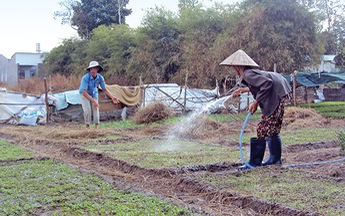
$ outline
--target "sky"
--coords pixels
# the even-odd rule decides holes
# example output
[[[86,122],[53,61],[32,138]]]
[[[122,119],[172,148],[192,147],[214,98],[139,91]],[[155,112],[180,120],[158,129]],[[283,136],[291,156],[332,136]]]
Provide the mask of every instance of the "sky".
[[[7,58],[10,59],[15,52],[36,52],[36,45],[40,43],[40,52],[49,52],[55,47],[59,46],[63,40],[73,37],[77,37],[77,32],[67,25],[62,25],[60,19],[54,19],[54,12],[58,11],[62,9],[58,3],[64,0],[0,0],[0,53]],[[165,7],[165,8],[174,12],[177,12],[178,4],[178,0],[129,0],[129,3],[126,8],[132,9],[132,14],[126,18],[126,23],[131,27],[135,28],[139,26],[146,11],[156,5]],[[226,3],[234,3],[240,0],[201,0],[202,3],[207,6],[212,6],[215,2]]]

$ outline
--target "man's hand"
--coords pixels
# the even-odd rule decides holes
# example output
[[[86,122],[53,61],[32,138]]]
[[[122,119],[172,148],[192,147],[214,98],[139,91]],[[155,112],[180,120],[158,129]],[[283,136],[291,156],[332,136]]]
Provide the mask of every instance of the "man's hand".
[[[112,100],[114,104],[120,103],[119,102],[119,101],[116,97],[112,97]]]
[[[99,104],[97,100],[93,100],[92,102],[95,109],[98,109],[99,108]]]

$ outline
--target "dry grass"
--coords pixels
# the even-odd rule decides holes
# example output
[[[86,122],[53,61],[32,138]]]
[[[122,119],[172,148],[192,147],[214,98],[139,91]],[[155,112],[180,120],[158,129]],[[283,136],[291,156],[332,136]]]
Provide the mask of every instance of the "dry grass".
[[[47,87],[51,89],[55,92],[54,93],[78,89],[80,83],[81,77],[75,76],[70,76],[68,77],[58,74],[55,75],[47,77]],[[1,86],[11,91],[27,93],[32,94],[41,94],[45,92],[45,89],[44,80],[37,77],[33,77],[31,78],[26,80],[22,80],[15,86],[7,86],[3,84]]]
[[[283,125],[289,130],[291,130],[303,128],[321,126],[327,124],[327,120],[319,114],[319,113],[312,109],[303,108],[295,107],[289,107],[285,109],[284,120]]]
[[[148,106],[141,108],[137,111],[133,117],[134,122],[138,124],[146,123],[150,123],[166,119],[174,115],[174,110],[163,103],[157,102],[153,103],[148,105]]]

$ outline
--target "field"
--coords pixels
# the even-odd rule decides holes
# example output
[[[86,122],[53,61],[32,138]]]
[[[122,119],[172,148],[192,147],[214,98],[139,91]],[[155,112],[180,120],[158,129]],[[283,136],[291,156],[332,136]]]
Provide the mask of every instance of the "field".
[[[345,120],[322,111],[323,116],[310,107],[304,109],[291,107],[286,110],[284,124],[281,135],[283,143],[283,166],[262,167],[246,171],[238,171],[236,167],[243,164],[239,155],[239,135],[246,114],[220,115],[201,115],[191,119],[187,117],[174,117],[167,120],[154,123],[137,125],[130,120],[119,122],[104,122],[98,130],[91,129],[85,130],[81,122],[57,123],[35,126],[0,125],[0,145],[2,149],[0,156],[1,169],[0,202],[0,215],[199,215],[345,215],[345,172],[344,137]],[[255,127],[259,117],[256,115],[251,117],[245,129],[243,140],[244,155],[248,159],[248,140],[255,135]]]

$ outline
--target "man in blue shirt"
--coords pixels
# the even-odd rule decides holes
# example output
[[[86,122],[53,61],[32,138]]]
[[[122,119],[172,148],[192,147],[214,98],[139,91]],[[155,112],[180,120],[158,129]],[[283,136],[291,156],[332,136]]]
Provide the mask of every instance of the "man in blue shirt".
[[[110,92],[106,88],[103,75],[99,74],[104,68],[96,61],[91,61],[86,69],[89,72],[83,76],[81,80],[81,83],[79,88],[79,92],[81,96],[82,106],[84,113],[84,117],[86,128],[90,128],[90,124],[93,123],[95,124],[95,127],[97,130],[100,122],[99,108],[98,97],[98,87],[100,87],[105,94],[112,99],[113,103],[117,104],[120,101],[116,97],[112,96]],[[93,115],[93,121],[91,120]]]

